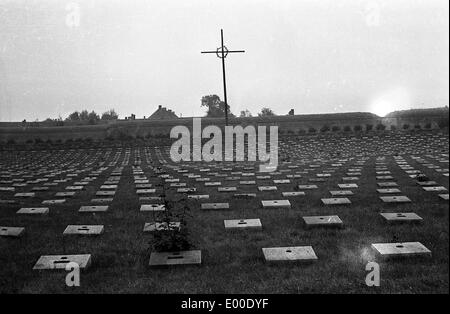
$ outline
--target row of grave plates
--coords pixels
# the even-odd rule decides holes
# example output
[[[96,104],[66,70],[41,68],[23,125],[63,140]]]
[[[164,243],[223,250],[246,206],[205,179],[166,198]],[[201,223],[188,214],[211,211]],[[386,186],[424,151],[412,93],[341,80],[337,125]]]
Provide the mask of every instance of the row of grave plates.
[[[294,246],[292,247],[281,247],[261,248],[266,262],[311,262],[319,260],[312,246]],[[372,248],[381,256],[386,258],[412,256],[418,256],[431,257],[431,251],[419,242],[405,242],[403,243],[378,243],[372,244]],[[189,251],[167,252],[152,252],[150,256],[149,266],[164,266],[179,265],[202,264],[201,250],[187,250]],[[44,270],[65,269],[69,263],[76,263],[81,270],[87,268],[91,265],[92,257],[90,254],[81,254],[77,255],[47,255],[41,256],[32,269],[39,270]]]
[[[295,247],[284,247],[262,248],[266,262],[285,261],[313,261],[318,259],[312,247],[310,246],[299,246]],[[406,243],[382,243],[372,244],[372,247],[383,257],[408,256],[422,255],[425,256],[431,256],[431,252],[419,242],[408,242]],[[201,250],[193,250],[191,251],[169,252],[155,252],[151,253],[149,265],[154,266],[188,264],[201,264]],[[64,268],[71,262],[77,263],[80,268],[85,268],[89,266],[91,262],[91,255],[87,254],[80,255],[63,255],[41,256],[34,267],[34,269],[57,269]],[[302,218],[307,227],[343,227],[343,222],[337,215],[331,216],[306,216]],[[101,235],[104,231],[104,226],[100,225],[69,225],[64,231],[63,235]],[[259,230],[263,228],[260,219],[239,219],[235,220],[224,220],[225,229],[250,229]],[[414,213],[381,213],[381,215],[387,222],[421,222],[422,218]],[[146,223],[144,227],[144,232],[162,231],[168,228],[180,228],[179,222],[171,222],[168,227],[166,223]],[[26,229],[18,227],[0,227],[0,236],[5,236],[20,237]]]

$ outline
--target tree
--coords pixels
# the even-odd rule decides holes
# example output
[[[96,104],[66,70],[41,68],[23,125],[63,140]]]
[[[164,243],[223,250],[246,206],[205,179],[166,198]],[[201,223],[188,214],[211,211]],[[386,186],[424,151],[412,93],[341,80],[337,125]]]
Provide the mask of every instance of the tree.
[[[81,121],[87,121],[89,118],[89,114],[87,110],[83,110],[79,115]]]
[[[77,111],[74,112],[70,114],[69,115],[66,119],[66,121],[80,121],[80,113]]]
[[[116,120],[118,119],[118,115],[115,111],[114,109],[110,109],[110,110],[103,113],[101,117],[101,120]]]
[[[275,114],[272,110],[272,109],[265,107],[264,107],[258,115],[260,117],[275,116]]]
[[[90,112],[90,113],[86,110],[84,110],[80,112],[76,111],[74,112],[69,115],[66,119],[66,121],[81,122],[89,123],[90,124],[95,124],[98,120],[99,122],[100,118],[98,114],[93,111]]]
[[[252,115],[248,109],[244,110],[243,109],[240,113],[240,117],[252,117]]]
[[[201,105],[202,107],[206,107],[208,108],[206,116],[209,117],[224,117],[225,115],[225,102],[221,101],[219,96],[215,95],[206,95],[208,96],[203,96],[201,100]],[[228,116],[230,117],[234,117],[234,116],[230,111],[229,105],[228,107]]]
[[[99,122],[100,118],[98,114],[93,111],[92,111],[88,114],[87,119],[90,125],[91,124],[95,124],[98,120]]]

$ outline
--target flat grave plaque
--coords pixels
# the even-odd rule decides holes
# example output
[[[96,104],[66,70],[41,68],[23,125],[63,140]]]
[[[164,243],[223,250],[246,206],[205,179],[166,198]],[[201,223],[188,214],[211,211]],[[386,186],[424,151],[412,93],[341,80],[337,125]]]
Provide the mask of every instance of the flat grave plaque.
[[[90,201],[93,203],[108,203],[113,201],[113,198],[95,198]]]
[[[271,262],[292,261],[301,261],[306,262],[315,261],[318,259],[312,247],[310,246],[298,246],[296,247],[284,247],[262,248],[262,249],[266,262]]]
[[[358,188],[358,185],[354,183],[347,183],[343,184],[338,184],[338,187],[343,189],[348,188]]]
[[[303,190],[317,189],[319,187],[316,185],[298,185],[298,189]]]
[[[262,225],[260,219],[240,219],[236,220],[224,220],[225,229],[258,229],[258,230],[262,229]]]
[[[381,176],[376,176],[376,179],[379,180],[388,180],[392,179],[393,181],[394,177],[389,175],[388,175],[385,175]]]
[[[421,222],[422,218],[416,214],[412,212],[407,212],[409,213],[404,212],[406,213],[380,213],[380,214],[387,222],[392,223],[413,222]]]
[[[239,184],[244,185],[255,185],[256,183],[256,181],[240,181]]]
[[[340,218],[336,215],[333,215],[329,216],[304,216],[303,219],[305,224],[308,228],[311,227],[339,227],[339,228],[343,227],[343,223]]]
[[[58,192],[54,195],[57,197],[71,197],[75,195],[75,192]]]
[[[274,184],[289,184],[291,183],[289,179],[280,179],[276,180],[273,180]]]
[[[98,235],[102,234],[104,230],[104,226],[102,225],[68,225],[63,233],[65,235]]]
[[[137,195],[147,194],[151,194],[156,192],[156,189],[137,189],[136,192]]]
[[[39,214],[43,215],[44,214],[48,214],[49,212],[49,208],[47,207],[39,207],[37,208],[22,208],[17,211],[17,214]]]
[[[350,190],[338,190],[334,191],[330,191],[330,194],[333,196],[347,196],[354,195],[354,193]]]
[[[139,180],[134,180],[134,183],[137,184],[145,184],[149,183],[149,180],[147,179],[143,179]]]
[[[148,183],[146,184],[137,184],[134,186],[138,189],[147,189],[152,187],[152,184]]]
[[[170,222],[168,225],[167,222],[152,222],[150,223],[145,223],[143,232],[151,232],[169,230],[169,229],[172,230],[178,229],[179,230],[181,226],[180,222]]]
[[[177,189],[177,193],[193,193],[197,191],[197,189],[192,187],[182,187]]]
[[[207,194],[200,194],[198,195],[188,195],[188,198],[191,199],[209,199],[209,195]]]
[[[447,189],[443,186],[438,186],[428,187],[424,186],[423,189],[428,192],[434,192],[439,191],[439,192],[443,191],[447,191]]]
[[[144,204],[140,206],[140,211],[164,211],[165,209],[165,208],[164,204]]]
[[[408,197],[404,196],[381,196],[380,198],[383,202],[388,203],[402,203],[411,202],[411,201]]]
[[[290,204],[289,200],[265,200],[267,201],[262,201],[262,204],[263,208],[291,208],[291,204]]]
[[[397,188],[384,188],[380,189],[377,189],[377,192],[381,194],[392,194],[401,193],[401,191]]]
[[[285,197],[291,197],[302,196],[306,195],[305,192],[301,191],[295,191],[293,192],[282,192],[282,196]]]
[[[351,204],[351,201],[347,198],[322,198],[321,200],[323,204],[328,205],[340,205]]]
[[[258,189],[260,191],[277,191],[277,187],[275,186],[259,186]]]
[[[21,227],[12,227],[0,226],[0,236],[5,237],[19,237],[25,232],[25,228]]]
[[[57,199],[53,200],[46,200],[42,201],[42,204],[45,205],[54,205],[66,203],[64,202],[67,200],[63,199]]]
[[[235,187],[219,187],[218,190],[218,192],[233,192],[237,191],[237,188]]]
[[[16,197],[21,197],[28,198],[35,197],[35,193],[33,192],[25,192],[23,193],[17,193],[13,196]]]
[[[242,199],[255,198],[256,198],[256,193],[236,193],[238,194],[234,194],[233,197]]]
[[[95,195],[98,196],[113,196],[115,195],[115,191],[97,191]]]
[[[13,192],[15,191],[15,187],[0,187],[0,192]]]
[[[100,188],[101,189],[113,189],[111,190],[117,189],[117,185],[113,184],[103,184],[105,185],[101,185]]]
[[[168,252],[151,252],[150,258],[149,265],[152,266],[180,265],[201,264],[201,250],[192,250],[190,251]]]
[[[203,210],[207,210],[224,209],[229,209],[229,203],[205,203],[201,204],[201,209]]]
[[[78,264],[80,269],[85,269],[90,266],[91,262],[91,254],[85,254],[81,255],[53,255],[41,256],[32,269],[37,270],[46,270],[61,269],[65,269],[66,265],[71,262]]]
[[[419,242],[406,242],[402,243],[376,243],[371,245],[381,256],[386,258],[408,256],[424,256],[431,257],[431,251],[424,246],[424,245]]]
[[[75,191],[83,190],[84,188],[84,186],[68,186],[67,185],[66,190],[77,190]]]
[[[81,206],[79,210],[79,212],[105,212],[108,210],[109,206],[105,205],[101,206],[97,205],[92,205],[94,206]]]
[[[380,187],[396,187],[399,185],[395,182],[380,182],[376,184]]]

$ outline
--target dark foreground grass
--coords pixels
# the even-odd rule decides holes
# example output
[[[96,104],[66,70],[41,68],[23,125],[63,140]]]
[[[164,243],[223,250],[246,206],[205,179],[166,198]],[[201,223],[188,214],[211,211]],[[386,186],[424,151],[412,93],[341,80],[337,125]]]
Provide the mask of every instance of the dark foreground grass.
[[[96,180],[62,206],[50,206],[50,214],[46,216],[21,216],[14,214],[22,205],[2,205],[0,212],[0,225],[26,226],[26,234],[20,239],[0,238],[0,292],[5,293],[448,293],[449,263],[449,231],[448,202],[438,198],[437,193],[424,191],[396,165],[392,156],[386,156],[386,163],[403,193],[413,201],[409,205],[388,205],[382,203],[376,191],[375,157],[369,158],[363,167],[363,171],[350,206],[329,207],[322,205],[320,198],[330,197],[329,190],[338,190],[337,184],[357,159],[350,160],[323,182],[317,182],[319,189],[306,191],[306,196],[289,198],[293,209],[261,209],[261,200],[282,199],[281,191],[294,191],[295,184],[305,183],[321,170],[312,171],[286,185],[279,185],[277,192],[258,192],[256,186],[241,186],[241,193],[257,193],[257,199],[234,199],[231,193],[218,193],[216,187],[206,188],[202,182],[186,179],[190,186],[195,186],[204,194],[210,194],[210,202],[229,202],[231,209],[224,211],[200,211],[200,202],[190,202],[192,218],[187,221],[193,248],[202,250],[202,265],[151,269],[148,265],[151,249],[149,244],[151,235],[143,233],[144,223],[153,220],[152,214],[139,212],[140,203],[135,192],[131,167],[125,166],[116,194],[108,212],[96,214],[82,214],[77,212],[81,205],[88,205],[96,192],[115,167],[111,167]],[[40,256],[53,254],[92,254],[92,266],[81,274],[81,286],[69,288],[65,284],[66,271],[32,271],[33,266]],[[432,251],[432,258],[382,261],[371,248],[371,244],[378,242],[402,242],[419,241]],[[312,245],[319,259],[311,264],[288,263],[272,265],[265,263],[261,248],[266,247]],[[345,229],[305,229],[301,216],[338,214],[345,224]],[[423,224],[389,225],[378,214],[384,211],[412,211],[423,217]],[[68,224],[104,224],[105,233],[97,237],[63,237],[62,233]],[[263,225],[262,231],[228,231],[224,229],[223,219],[260,218]],[[366,287],[365,282],[365,265],[370,261],[380,262],[381,276],[381,287]],[[448,189],[448,179],[405,156],[408,162]],[[42,199],[50,199],[62,186],[50,188],[48,192],[38,192],[39,197],[22,204],[38,206]],[[159,180],[143,158],[142,168],[152,184],[157,184]],[[258,185],[273,185],[272,181],[258,180]],[[224,181],[223,186],[233,186],[239,182]],[[151,149],[151,157],[156,160],[155,150]],[[135,157],[136,150],[131,150],[131,160]],[[169,198],[176,193],[174,189],[169,191]],[[328,160],[322,168],[331,168]],[[145,155],[144,148],[139,148],[141,156]],[[170,169],[171,174],[185,178]]]

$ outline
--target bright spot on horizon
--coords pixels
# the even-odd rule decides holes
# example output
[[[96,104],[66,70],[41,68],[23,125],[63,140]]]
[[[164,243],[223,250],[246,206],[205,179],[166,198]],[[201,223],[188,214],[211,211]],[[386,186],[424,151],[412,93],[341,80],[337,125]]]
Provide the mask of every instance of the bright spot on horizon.
[[[390,113],[394,111],[402,110],[406,110],[411,108],[410,98],[410,94],[406,89],[402,88],[398,88],[389,91],[383,94],[372,102],[370,106],[370,112],[371,112],[381,117],[383,117]]]
[[[371,112],[381,117],[383,117],[387,115],[387,114],[391,112],[392,104],[386,101],[381,101],[383,100],[374,102],[371,108]]]

